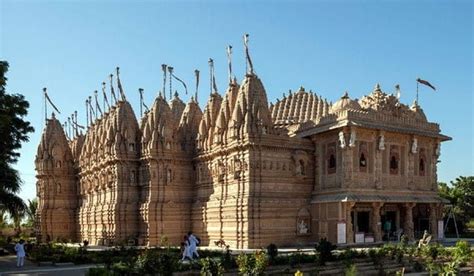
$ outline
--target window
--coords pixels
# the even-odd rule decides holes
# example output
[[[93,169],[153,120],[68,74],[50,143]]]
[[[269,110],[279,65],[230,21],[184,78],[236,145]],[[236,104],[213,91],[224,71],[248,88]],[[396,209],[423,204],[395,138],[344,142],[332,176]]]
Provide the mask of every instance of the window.
[[[368,150],[368,146],[366,142],[361,141],[359,144],[359,161],[358,159],[359,165],[359,171],[362,172],[367,172],[368,164],[368,156],[369,158]]]
[[[418,175],[421,176],[425,176],[426,169],[426,162],[425,151],[422,147],[419,151],[418,155],[419,160],[418,167]]]
[[[129,151],[134,151],[135,149],[135,144],[133,143],[129,143]]]
[[[326,161],[327,173],[330,174],[336,173],[337,165],[336,152],[336,148],[337,144],[335,143],[329,143],[326,149]]]
[[[390,157],[389,162],[390,174],[399,174],[399,153],[398,146],[392,145],[390,148]]]
[[[420,158],[419,163],[419,172],[420,176],[424,176],[425,170],[425,166],[424,159],[422,158]]]

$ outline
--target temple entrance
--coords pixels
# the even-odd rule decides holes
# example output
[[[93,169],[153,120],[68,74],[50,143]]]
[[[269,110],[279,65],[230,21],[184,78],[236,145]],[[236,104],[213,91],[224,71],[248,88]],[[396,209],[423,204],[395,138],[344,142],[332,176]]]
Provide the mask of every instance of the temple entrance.
[[[357,223],[356,232],[360,232],[369,233],[370,231],[370,212],[366,211],[360,211],[356,213],[357,215]]]

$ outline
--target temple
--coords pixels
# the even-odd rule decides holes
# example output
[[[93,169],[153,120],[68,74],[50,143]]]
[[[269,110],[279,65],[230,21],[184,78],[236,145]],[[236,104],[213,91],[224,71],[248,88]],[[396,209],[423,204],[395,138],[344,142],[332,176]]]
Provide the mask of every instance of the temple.
[[[91,244],[112,245],[124,242],[150,246],[169,244],[179,245],[184,234],[191,230],[200,237],[203,245],[214,246],[216,241],[223,240],[233,248],[260,248],[272,243],[281,246],[312,244],[322,238],[338,244],[369,243],[397,238],[402,233],[414,240],[426,229],[436,238],[442,238],[442,201],[437,194],[437,167],[441,142],[452,139],[441,134],[438,124],[429,122],[416,100],[411,106],[401,103],[395,95],[384,93],[379,85],[360,100],[350,98],[347,92],[333,104],[303,87],[270,104],[262,81],[250,67],[240,84],[235,78],[230,78],[226,91],[221,94],[213,88],[203,112],[193,96],[186,104],[177,95],[167,101],[163,90],[146,113],[138,120],[119,83],[119,90],[122,96],[99,114],[92,115],[85,134],[68,135],[54,115],[46,122],[36,157],[38,208],[38,230],[42,239],[88,240]]]

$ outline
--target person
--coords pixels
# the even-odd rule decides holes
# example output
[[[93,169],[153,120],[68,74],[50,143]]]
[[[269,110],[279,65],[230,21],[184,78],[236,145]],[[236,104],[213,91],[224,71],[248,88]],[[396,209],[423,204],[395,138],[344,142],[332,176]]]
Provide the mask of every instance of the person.
[[[20,239],[18,243],[15,246],[15,250],[17,254],[17,267],[23,267],[24,265],[25,251],[24,244],[24,240],[22,239]]]
[[[387,240],[390,240],[391,224],[392,226],[391,220],[386,220],[384,225],[384,229],[386,233],[387,237]]]
[[[418,244],[418,248],[420,248],[429,244],[432,238],[431,234],[430,236],[427,230],[424,230],[424,234],[422,238],[423,239],[420,239]]]
[[[193,259],[195,255],[198,259],[199,257],[199,255],[197,251],[197,246],[199,243],[199,241],[197,237],[190,231],[191,232],[188,232],[189,249],[190,251],[189,253]]]
[[[187,235],[186,234],[183,238],[183,242],[181,244],[182,259],[180,260],[184,261],[184,260],[188,259],[192,260],[192,255],[190,253],[189,240]]]

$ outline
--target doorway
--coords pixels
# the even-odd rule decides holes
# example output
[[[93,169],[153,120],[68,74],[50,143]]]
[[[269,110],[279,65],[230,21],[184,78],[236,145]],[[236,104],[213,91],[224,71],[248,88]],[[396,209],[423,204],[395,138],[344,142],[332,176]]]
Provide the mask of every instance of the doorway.
[[[381,216],[382,228],[382,232],[384,233],[383,240],[388,241],[392,238],[393,238],[397,229],[396,224],[396,220],[397,216],[396,211],[387,211]]]
[[[356,232],[360,232],[369,233],[370,231],[370,212],[368,211],[358,211],[357,214],[357,225]]]

